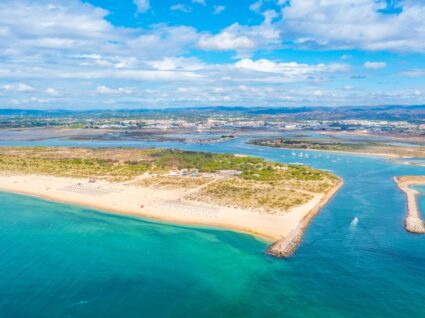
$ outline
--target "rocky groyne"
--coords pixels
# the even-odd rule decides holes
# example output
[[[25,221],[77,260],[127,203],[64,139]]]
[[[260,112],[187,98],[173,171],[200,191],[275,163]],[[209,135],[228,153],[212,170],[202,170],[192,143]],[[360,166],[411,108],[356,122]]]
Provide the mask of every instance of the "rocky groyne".
[[[291,231],[287,236],[276,242],[270,245],[267,251],[268,254],[279,258],[288,258],[295,252],[302,240],[302,238],[309,225],[312,220],[329,201],[332,197],[336,194],[343,184],[342,180],[322,198],[319,205],[318,205],[305,216],[298,226],[298,227]]]
[[[406,230],[412,233],[419,234],[425,234],[425,223],[422,218],[418,207],[417,198],[419,192],[415,190],[410,188],[411,185],[420,184],[425,184],[425,177],[414,176],[406,177],[395,177],[394,180],[398,186],[400,190],[404,192],[406,197],[407,203],[407,214],[405,220],[405,226]]]

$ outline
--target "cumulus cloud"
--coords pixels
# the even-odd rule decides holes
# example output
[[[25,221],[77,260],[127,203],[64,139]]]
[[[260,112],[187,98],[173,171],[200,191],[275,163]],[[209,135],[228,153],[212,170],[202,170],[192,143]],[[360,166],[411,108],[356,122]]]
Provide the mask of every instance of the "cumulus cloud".
[[[144,30],[140,30],[138,34],[132,37],[125,42],[125,48],[134,56],[155,57],[173,54],[180,54],[191,48],[195,47],[201,35],[193,27],[185,26],[168,26],[163,24],[155,25],[154,29]],[[120,53],[122,54],[125,50],[121,47]]]
[[[116,95],[129,94],[133,93],[133,90],[130,88],[124,88],[120,87],[116,89],[105,86],[97,86],[94,92],[95,94],[104,95]]]
[[[387,2],[383,0],[341,0],[337,1],[305,0],[292,0],[290,5],[282,7],[283,20],[279,23],[285,40],[290,41],[296,46],[315,47],[329,49],[351,49],[409,51],[425,52],[425,1],[407,0],[401,2],[401,10],[397,13],[386,12]]]
[[[150,8],[150,1],[148,0],[134,0],[134,3],[137,7],[137,12],[139,13],[143,13],[147,12]]]
[[[249,8],[250,10],[255,12],[259,12],[263,4],[263,0],[259,0],[255,2],[250,5]]]
[[[36,89],[31,86],[24,83],[19,83],[15,84],[7,84],[3,86],[3,90],[6,92],[13,92],[26,93],[36,91],[34,90]]]
[[[283,63],[274,62],[267,59],[252,60],[250,59],[243,59],[235,63],[235,67],[239,69],[244,69],[258,72],[271,73],[279,73],[295,75],[299,75],[316,73],[323,72],[321,73],[330,72],[345,72],[349,69],[346,65],[342,64],[316,64],[318,65],[300,64],[295,62]]]
[[[206,33],[201,36],[198,42],[198,47],[205,50],[215,50],[219,51],[232,50],[239,51],[256,49],[261,47],[265,49],[269,47],[277,46],[280,42],[280,33],[271,22],[276,16],[274,11],[266,11],[264,14],[264,21],[260,25],[254,26],[245,26],[235,23],[224,29],[219,34],[212,34]]]
[[[230,50],[253,49],[255,46],[255,42],[247,36],[243,35],[238,35],[234,33],[230,30],[226,30],[216,35],[203,35],[200,39],[198,43],[198,47],[205,50]]]
[[[130,62],[136,64],[135,58],[161,55],[165,53],[170,54],[180,53],[195,46],[200,36],[194,28],[185,26],[168,26],[164,24],[158,24],[151,28],[132,28],[116,27],[106,20],[107,11],[75,0],[69,1],[56,1],[54,5],[48,5],[42,1],[38,3],[27,0],[12,1],[6,0],[0,2],[0,30],[6,30],[0,33],[0,54],[7,55],[9,59],[14,58],[29,62],[32,57],[39,63],[43,61],[54,61],[61,57],[62,62],[72,56],[85,54],[90,63],[107,67],[117,65],[117,67],[128,66]],[[102,58],[95,58],[98,52],[102,52]],[[111,60],[121,58],[123,63]]]
[[[103,39],[108,32],[112,31],[112,26],[104,18],[108,13],[107,11],[99,8],[95,8],[89,5],[71,1],[66,5],[61,5],[60,3],[47,5],[46,4],[26,1],[11,1],[5,0],[0,5],[0,27],[7,30],[6,39],[12,37],[20,39],[21,44],[26,42],[30,45],[53,47],[58,47],[71,44],[78,45],[83,44],[84,40],[92,40],[100,37]]]
[[[102,68],[113,68],[122,69],[136,67],[137,65],[137,59],[133,57],[108,56],[103,56],[99,54],[79,54],[74,56],[75,59],[79,60],[79,65],[84,66],[94,66]]]
[[[178,70],[192,71],[196,71],[200,70],[204,68],[204,64],[195,58],[171,57],[167,57],[160,60],[154,60],[145,62],[153,68],[159,70],[163,71]]]
[[[52,88],[47,88],[45,91],[46,94],[50,96],[59,96],[60,94],[56,89]]]
[[[185,13],[189,13],[193,10],[190,7],[184,4],[179,3],[179,4],[172,5],[170,8],[170,10],[175,11],[180,11]]]
[[[423,87],[417,85],[408,92],[381,86],[383,91],[361,90],[362,80],[358,80],[353,90],[347,82],[354,78],[365,78],[363,74],[352,74],[347,63],[357,61],[356,55],[340,57],[333,63],[284,61],[272,58],[276,54],[269,54],[274,48],[301,47],[328,49],[397,50],[420,51],[425,47],[423,22],[419,17],[425,16],[422,2],[410,0],[403,1],[403,10],[398,14],[383,15],[383,4],[373,0],[328,0],[292,0],[290,7],[286,0],[278,1],[264,0],[264,4],[258,7],[258,13],[264,17],[262,23],[246,25],[234,23],[218,31],[199,31],[192,26],[159,24],[146,27],[118,27],[107,21],[108,11],[78,0],[2,0],[0,6],[0,107],[15,102],[20,105],[45,104],[55,106],[54,102],[60,99],[62,107],[95,107],[117,102],[117,106],[164,105],[291,105],[322,103],[334,105],[350,104],[354,101],[365,104],[372,103],[409,102],[425,98]],[[193,56],[209,56],[210,52],[197,54],[199,50],[212,51],[235,51],[229,54],[218,52],[213,55],[228,58],[217,63],[207,62]],[[425,73],[413,65],[408,65],[406,70],[397,70],[396,75],[420,77]],[[133,1],[143,8],[139,13],[150,10],[149,1]],[[210,9],[219,15],[225,7],[211,5]],[[334,85],[340,78],[345,85]],[[196,8],[194,2],[184,2]],[[367,63],[385,63],[371,60]]]
[[[384,62],[372,62],[368,61],[363,64],[364,68],[369,69],[381,69],[386,67],[388,65]]]
[[[214,7],[213,14],[217,15],[218,14],[222,13],[225,9],[225,6],[221,5],[215,5]]]

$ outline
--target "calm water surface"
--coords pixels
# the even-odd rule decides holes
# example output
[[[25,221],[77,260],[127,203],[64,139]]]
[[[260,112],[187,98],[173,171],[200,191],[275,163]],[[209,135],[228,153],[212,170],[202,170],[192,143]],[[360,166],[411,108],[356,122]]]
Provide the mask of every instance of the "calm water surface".
[[[341,190],[313,221],[300,248],[290,260],[277,260],[264,255],[266,245],[248,236],[219,230],[181,227],[110,215],[79,207],[59,204],[6,193],[0,195],[0,317],[273,317],[425,317],[425,237],[409,234],[402,228],[405,209],[404,197],[391,180],[394,175],[425,174],[425,168],[395,164],[380,158],[310,152],[291,151],[256,147],[244,144],[243,139],[215,145],[189,145],[172,143],[71,141],[57,139],[28,143],[31,145],[177,147],[186,149],[250,154],[281,162],[303,162],[318,168],[331,170],[346,181]],[[425,212],[425,201],[423,195],[418,201]],[[356,216],[359,220],[356,226],[352,221]],[[23,145],[22,141],[8,145]]]

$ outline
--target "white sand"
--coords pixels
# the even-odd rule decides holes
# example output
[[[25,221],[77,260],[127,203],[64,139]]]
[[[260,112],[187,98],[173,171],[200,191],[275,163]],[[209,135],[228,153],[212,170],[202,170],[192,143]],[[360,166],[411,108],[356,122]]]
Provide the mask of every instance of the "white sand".
[[[299,226],[300,222],[312,211],[319,206],[323,205],[324,194],[317,195],[307,203],[281,215],[274,215],[253,211],[188,201],[182,198],[188,194],[187,190],[170,190],[146,188],[129,184],[101,182],[91,183],[86,179],[80,179],[35,175],[0,175],[0,189],[11,192],[26,194],[61,202],[77,204],[111,212],[125,214],[183,224],[218,227],[230,229],[250,234],[268,241],[274,241],[282,239]]]

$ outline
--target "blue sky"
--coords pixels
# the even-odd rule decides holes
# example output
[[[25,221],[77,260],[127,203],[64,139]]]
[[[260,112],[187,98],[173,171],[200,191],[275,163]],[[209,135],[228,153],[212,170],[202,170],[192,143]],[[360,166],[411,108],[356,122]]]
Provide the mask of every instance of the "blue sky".
[[[2,0],[0,4],[0,108],[73,109],[118,108],[233,105],[248,106],[267,106],[425,104],[425,2],[418,0],[255,0],[250,1],[212,0]]]

